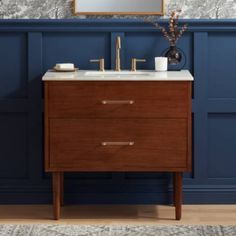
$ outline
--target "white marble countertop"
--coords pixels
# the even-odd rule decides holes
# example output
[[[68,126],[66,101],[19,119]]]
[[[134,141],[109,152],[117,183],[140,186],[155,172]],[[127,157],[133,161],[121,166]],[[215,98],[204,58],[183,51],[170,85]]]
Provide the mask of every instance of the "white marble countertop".
[[[107,71],[103,73],[96,71],[88,71],[78,70],[80,71],[72,72],[58,72],[48,71],[43,77],[43,81],[193,81],[194,79],[190,72],[188,70],[176,71],[161,72],[149,71],[137,71],[137,75],[133,72],[127,71],[122,71],[123,74],[116,74],[116,72],[112,71]]]

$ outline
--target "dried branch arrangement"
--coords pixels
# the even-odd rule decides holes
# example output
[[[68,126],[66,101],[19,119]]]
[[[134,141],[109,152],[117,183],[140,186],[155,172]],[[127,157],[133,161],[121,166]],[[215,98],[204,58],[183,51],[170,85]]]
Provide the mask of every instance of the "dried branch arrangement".
[[[156,27],[156,28],[160,29],[164,36],[168,41],[170,45],[171,46],[175,46],[177,42],[182,36],[185,31],[187,31],[187,24],[185,24],[181,27],[179,27],[179,21],[178,23],[179,17],[179,15],[181,11],[173,11],[170,16],[168,29],[162,26],[159,23],[152,21],[153,20],[149,17],[145,18],[145,22],[149,23]]]

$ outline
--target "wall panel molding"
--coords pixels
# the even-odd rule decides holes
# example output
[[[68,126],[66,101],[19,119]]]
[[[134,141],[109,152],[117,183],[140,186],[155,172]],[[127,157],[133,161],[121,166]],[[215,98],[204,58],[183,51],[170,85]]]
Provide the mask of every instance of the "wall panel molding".
[[[193,156],[194,154],[194,178],[204,182],[207,177],[207,139],[206,135],[203,135],[207,127],[207,112],[206,108],[207,94],[207,82],[208,70],[207,72],[208,64],[207,56],[208,50],[208,32],[195,32],[194,35],[194,80],[195,78],[194,85],[194,100],[196,109],[194,113],[194,143],[193,147],[194,151]]]
[[[122,38],[122,68],[130,70],[130,57],[146,58],[148,62],[138,66],[142,69],[154,69],[153,56],[159,56],[169,46],[158,30],[140,20],[0,20],[0,38],[9,52],[21,74],[17,70],[10,72],[11,76],[7,78],[5,71],[1,76],[3,94],[5,85],[17,95],[5,94],[0,100],[0,118],[8,115],[11,119],[2,118],[6,137],[0,136],[1,141],[17,139],[18,150],[10,145],[10,141],[5,145],[14,148],[11,150],[5,149],[0,159],[0,166],[5,166],[8,172],[0,172],[0,203],[51,203],[51,176],[43,172],[43,84],[41,80],[42,75],[57,62],[71,60],[83,69],[97,69],[96,65],[91,65],[88,60],[97,57],[105,57],[106,63],[106,69],[114,68],[115,55],[114,51],[115,39],[119,34]],[[229,132],[229,138],[223,132],[236,122],[236,92],[230,88],[236,85],[236,80],[230,80],[230,84],[224,83],[225,79],[214,72],[214,63],[219,67],[229,57],[233,59],[234,54],[224,53],[224,48],[228,53],[231,47],[235,47],[236,33],[236,20],[181,20],[180,23],[188,23],[189,30],[180,41],[178,46],[187,54],[187,62],[184,68],[190,70],[194,75],[195,79],[193,89],[193,117],[194,143],[193,154],[194,170],[192,174],[186,174],[184,180],[184,203],[236,203],[236,178],[233,172],[226,173],[218,168],[229,168],[230,163],[236,164],[232,154],[236,152],[235,146],[227,140],[236,140],[236,132]],[[66,174],[66,202],[71,203],[126,203],[145,204],[166,203],[170,201],[172,193],[171,175],[164,173],[80,173],[76,174]],[[221,73],[235,74],[235,68],[226,64],[222,68]],[[12,170],[7,155],[18,164],[16,171]],[[3,71],[14,70],[14,65],[7,62]],[[212,79],[215,75],[223,85],[223,89]],[[225,41],[229,44],[214,51],[216,47],[220,47]],[[224,97],[227,91],[231,92],[230,96]],[[160,20],[160,23],[167,24],[167,20]],[[4,40],[11,35],[9,43]],[[26,82],[18,84],[19,78]],[[4,55],[0,54],[1,60],[4,60]],[[20,125],[15,128],[14,122]],[[222,148],[216,151],[220,144]]]

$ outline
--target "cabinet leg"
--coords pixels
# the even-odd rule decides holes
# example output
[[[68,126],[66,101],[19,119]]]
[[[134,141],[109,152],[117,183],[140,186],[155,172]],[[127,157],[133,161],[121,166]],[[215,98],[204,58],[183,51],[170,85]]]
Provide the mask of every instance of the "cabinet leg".
[[[174,199],[175,205],[175,212],[176,220],[180,220],[181,219],[182,211],[182,174],[181,172],[177,172],[175,173],[174,174],[174,191],[175,201]]]
[[[60,200],[61,206],[64,206],[64,174],[62,171],[60,174]]]
[[[61,194],[60,188],[61,190],[61,176],[60,172],[53,172],[53,201],[54,217],[55,220],[59,220],[60,216],[60,206],[61,202],[60,198]]]

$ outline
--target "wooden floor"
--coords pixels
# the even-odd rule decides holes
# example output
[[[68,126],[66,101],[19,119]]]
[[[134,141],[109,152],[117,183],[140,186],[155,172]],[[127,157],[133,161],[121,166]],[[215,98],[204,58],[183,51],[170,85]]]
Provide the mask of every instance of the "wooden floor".
[[[236,205],[183,205],[183,217],[181,221],[174,221],[174,208],[170,206],[139,205],[104,205],[76,206],[72,205],[63,207],[61,220],[57,221],[51,220],[52,214],[52,207],[49,205],[0,205],[0,224],[5,223],[17,223],[21,224],[47,223],[51,224],[55,223],[62,224],[207,224],[214,225],[218,224],[229,225],[236,225]]]
[[[214,225],[218,224],[227,225],[236,225],[236,205],[183,205],[183,217],[181,221],[174,221],[174,208],[170,206],[139,205],[100,205],[80,206],[76,205],[66,206],[62,208],[62,217],[60,221],[51,220],[52,214],[52,207],[49,205],[0,205],[0,224],[5,223],[17,223],[21,224],[25,223],[41,223],[50,224],[54,223],[61,224],[209,224]]]

